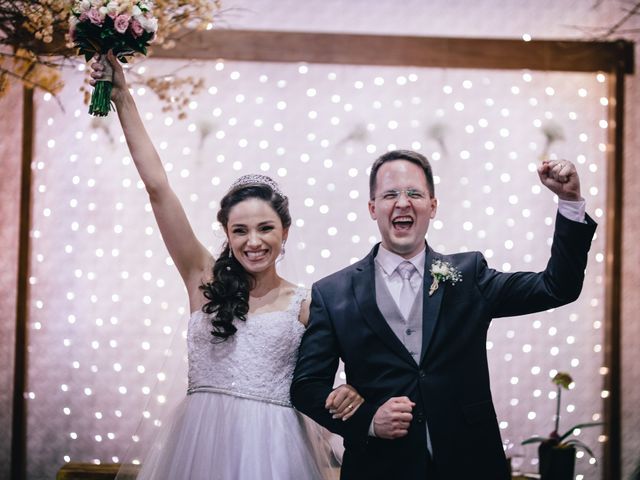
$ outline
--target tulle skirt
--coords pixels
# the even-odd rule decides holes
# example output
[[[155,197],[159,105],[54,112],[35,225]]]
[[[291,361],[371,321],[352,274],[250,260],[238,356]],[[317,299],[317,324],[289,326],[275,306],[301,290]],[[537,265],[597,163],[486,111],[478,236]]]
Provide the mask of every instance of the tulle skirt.
[[[171,419],[165,423],[143,461],[137,480],[307,480],[331,480],[339,478],[339,469],[328,440],[328,432],[292,408],[219,393],[199,392],[187,396],[177,407]]]

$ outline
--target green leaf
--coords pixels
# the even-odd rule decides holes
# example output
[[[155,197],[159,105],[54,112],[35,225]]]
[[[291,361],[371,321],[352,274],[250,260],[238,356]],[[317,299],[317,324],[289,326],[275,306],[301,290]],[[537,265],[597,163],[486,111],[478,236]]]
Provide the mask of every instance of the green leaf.
[[[522,441],[521,444],[522,445],[537,443],[543,442],[549,438],[545,437],[537,436],[533,436],[529,438]]]
[[[566,442],[564,442],[564,446],[565,445],[575,446],[582,449],[588,453],[592,458],[595,457],[595,456],[589,447],[585,444],[579,440],[575,439],[571,439]]]
[[[602,425],[605,423],[603,422],[586,422],[588,423],[584,423],[578,424],[574,426],[567,431],[562,435],[560,436],[559,441],[561,442],[570,435],[572,434],[574,430],[579,429],[597,426]]]

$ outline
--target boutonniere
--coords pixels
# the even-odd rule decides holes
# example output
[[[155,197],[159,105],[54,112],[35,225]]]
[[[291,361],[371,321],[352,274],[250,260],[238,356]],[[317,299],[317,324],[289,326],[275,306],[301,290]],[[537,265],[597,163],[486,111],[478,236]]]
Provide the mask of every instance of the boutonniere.
[[[460,272],[448,262],[443,261],[438,259],[433,262],[431,266],[430,272],[433,279],[428,295],[431,296],[438,289],[440,282],[450,281],[452,285],[453,285],[462,280],[462,276]]]

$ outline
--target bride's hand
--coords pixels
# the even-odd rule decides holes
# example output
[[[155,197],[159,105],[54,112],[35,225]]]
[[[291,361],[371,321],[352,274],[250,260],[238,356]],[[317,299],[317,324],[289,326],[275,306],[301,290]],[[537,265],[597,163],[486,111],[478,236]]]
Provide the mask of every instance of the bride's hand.
[[[348,420],[358,409],[364,402],[364,398],[359,394],[355,388],[347,384],[343,384],[334,389],[328,396],[325,403],[325,407],[332,415],[334,419],[340,419],[344,421]]]
[[[94,57],[93,61],[90,65],[91,71],[90,75],[91,77],[90,84],[93,86],[105,76],[105,69],[107,68],[103,62],[107,62],[113,71],[111,99],[116,103],[127,93],[128,89],[126,81],[122,67],[120,63],[111,50],[104,56],[104,60],[100,61],[98,57]]]

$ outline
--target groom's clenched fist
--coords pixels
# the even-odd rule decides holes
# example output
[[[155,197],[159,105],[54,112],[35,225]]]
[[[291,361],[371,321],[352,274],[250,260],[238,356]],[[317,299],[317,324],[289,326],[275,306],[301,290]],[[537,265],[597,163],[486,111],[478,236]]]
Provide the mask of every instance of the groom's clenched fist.
[[[395,439],[407,435],[410,423],[413,417],[411,412],[415,404],[407,396],[401,397],[392,397],[379,407],[374,416],[373,421],[374,432],[376,437],[387,439]]]
[[[541,163],[538,167],[538,174],[542,183],[561,199],[564,200],[574,201],[581,200],[580,183],[576,168],[572,162],[565,160],[548,160]]]

